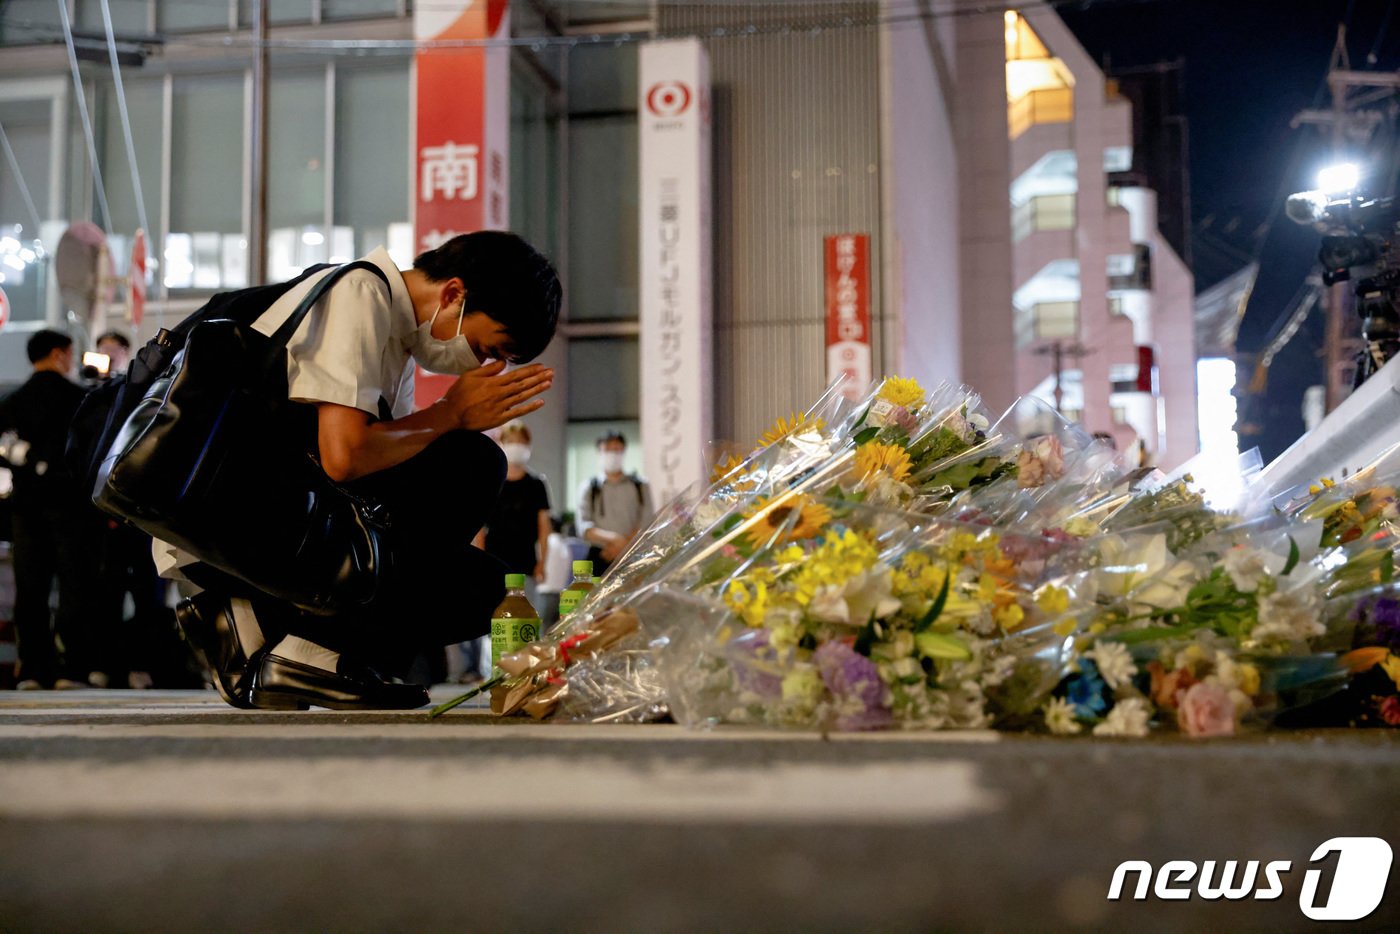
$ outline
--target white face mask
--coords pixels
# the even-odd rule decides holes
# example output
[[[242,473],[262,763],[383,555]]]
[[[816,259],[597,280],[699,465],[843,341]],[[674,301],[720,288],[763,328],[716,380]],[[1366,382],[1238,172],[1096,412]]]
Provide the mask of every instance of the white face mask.
[[[616,451],[605,451],[599,454],[599,463],[600,467],[605,474],[620,473],[623,468],[624,453]]]
[[[432,335],[432,328],[436,318],[443,308],[440,304],[431,318],[417,329],[409,338],[408,347],[413,357],[423,369],[433,373],[449,375],[458,375],[481,366],[466,337],[461,331],[465,315],[465,295],[462,302],[456,336],[446,340],[439,340]]]
[[[502,443],[501,447],[510,466],[523,467],[528,463],[531,451],[528,445],[520,443]]]

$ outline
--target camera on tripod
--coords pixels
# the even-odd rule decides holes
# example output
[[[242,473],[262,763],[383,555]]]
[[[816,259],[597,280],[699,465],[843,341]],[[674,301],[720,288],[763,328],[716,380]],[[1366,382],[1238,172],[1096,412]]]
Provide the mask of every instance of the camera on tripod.
[[[1354,169],[1345,196],[1335,198],[1322,191],[1301,192],[1288,197],[1286,214],[1297,223],[1313,226],[1324,234],[1318,256],[1322,269],[1322,282],[1328,286],[1347,281],[1353,282],[1364,345],[1358,355],[1353,388],[1361,384],[1400,352],[1400,240],[1400,216],[1393,198],[1372,198],[1357,192]]]

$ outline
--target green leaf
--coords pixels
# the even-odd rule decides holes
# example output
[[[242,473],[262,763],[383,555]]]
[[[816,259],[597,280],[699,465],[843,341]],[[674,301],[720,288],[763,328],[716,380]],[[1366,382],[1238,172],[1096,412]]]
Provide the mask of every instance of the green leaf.
[[[854,440],[857,446],[860,446],[873,441],[879,432],[879,428],[874,426],[863,429],[854,436]]]
[[[853,427],[857,430],[861,429],[864,425],[873,406],[867,406],[867,407],[861,415]]]
[[[915,645],[921,656],[937,659],[954,660],[966,660],[971,658],[971,652],[967,645],[954,636],[933,632],[923,632],[915,635]]]
[[[1395,562],[1393,552],[1388,550],[1384,552],[1381,560],[1380,575],[1382,583],[1388,583],[1392,582],[1395,572]]]
[[[1295,569],[1299,562],[1301,555],[1299,547],[1296,541],[1289,535],[1290,549],[1288,559],[1281,573],[1282,576],[1287,576]]]
[[[951,583],[953,575],[950,569],[945,574],[945,578],[939,593],[928,612],[915,627],[916,634],[924,632],[939,618],[945,607],[949,596]]]

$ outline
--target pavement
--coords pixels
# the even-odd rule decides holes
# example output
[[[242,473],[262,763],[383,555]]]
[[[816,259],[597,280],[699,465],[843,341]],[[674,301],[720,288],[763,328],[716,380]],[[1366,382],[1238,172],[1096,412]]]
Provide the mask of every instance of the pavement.
[[[1317,906],[1355,881],[1347,856],[1309,863],[1316,848],[1335,837],[1378,837],[1400,846],[1400,735],[1390,730],[1258,734],[1221,741],[1059,739],[986,733],[831,736],[732,729],[694,731],[671,725],[572,725],[498,719],[472,706],[432,722],[424,713],[244,712],[225,707],[211,692],[0,692],[0,931],[629,931],[1294,930],[1312,926],[1299,901],[1308,870],[1318,872]],[[1118,902],[1107,898],[1115,867],[1127,860],[1166,861],[1289,861],[1278,899],[1132,899],[1137,873]],[[1392,875],[1378,908],[1347,930],[1400,928],[1400,885]]]

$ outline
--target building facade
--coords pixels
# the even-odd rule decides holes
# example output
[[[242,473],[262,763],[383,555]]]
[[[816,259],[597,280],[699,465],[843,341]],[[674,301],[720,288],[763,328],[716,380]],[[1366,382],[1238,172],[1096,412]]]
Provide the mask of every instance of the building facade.
[[[841,233],[868,237],[872,371],[970,383],[996,412],[1027,392],[1055,402],[1055,348],[1059,346],[1059,406],[1088,429],[1113,431],[1122,445],[1139,438],[1163,464],[1181,463],[1196,449],[1190,274],[1157,231],[1153,191],[1118,173],[1132,160],[1131,111],[1047,4],[1032,1],[1010,15],[972,3],[824,2],[691,4],[530,2],[511,3],[509,224],[555,259],[565,283],[566,321],[545,360],[560,371],[552,401],[532,418],[537,466],[550,477],[559,512],[593,466],[592,439],[615,428],[638,440],[640,373],[637,48],[651,36],[698,35],[708,51],[713,95],[713,441],[748,446],[774,416],[806,407],[826,386],[823,241]],[[52,246],[71,221],[89,220],[106,229],[115,278],[124,274],[131,235],[143,222],[150,242],[149,307],[139,340],[197,307],[210,293],[249,282],[253,46],[248,1],[110,0],[138,172],[131,173],[118,94],[106,52],[100,3],[70,0],[83,94],[79,99],[53,2],[13,0],[0,8],[0,121],[15,158],[0,167],[0,231],[34,255],[6,273],[14,320],[0,332],[0,381],[22,378],[24,337],[46,323],[86,330],[91,322],[71,319],[53,279]],[[272,279],[385,244],[404,266],[413,258],[412,5],[404,0],[307,0],[269,5],[267,272]],[[106,316],[119,323],[125,314],[121,287],[111,286]],[[94,129],[89,148],[82,110]]]

